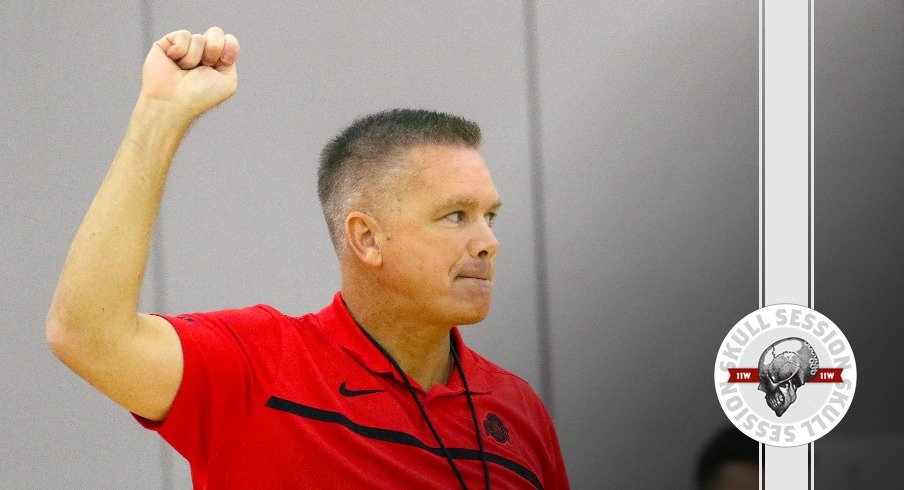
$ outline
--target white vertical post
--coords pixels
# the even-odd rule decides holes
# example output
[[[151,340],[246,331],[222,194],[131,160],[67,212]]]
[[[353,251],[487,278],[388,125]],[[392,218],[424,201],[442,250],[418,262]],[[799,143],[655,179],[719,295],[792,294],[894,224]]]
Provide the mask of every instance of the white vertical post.
[[[812,0],[760,0],[760,295],[760,307],[781,303],[790,303],[812,307],[812,250],[811,246],[812,146]],[[811,445],[786,448],[761,446],[760,488],[766,490],[789,489],[808,489],[813,487]]]

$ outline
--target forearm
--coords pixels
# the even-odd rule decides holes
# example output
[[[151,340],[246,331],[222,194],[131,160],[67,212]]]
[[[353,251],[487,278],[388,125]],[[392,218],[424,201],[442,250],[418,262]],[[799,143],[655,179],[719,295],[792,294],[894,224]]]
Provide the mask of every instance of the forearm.
[[[153,234],[153,229],[172,159],[192,119],[184,110],[165,102],[139,99],[133,112],[125,137],[103,182],[80,226],[69,250],[48,315],[47,334],[52,344],[67,341],[74,336],[82,340],[101,339],[112,341],[118,332],[104,332],[100,329],[127,328],[135,322],[140,290]]]

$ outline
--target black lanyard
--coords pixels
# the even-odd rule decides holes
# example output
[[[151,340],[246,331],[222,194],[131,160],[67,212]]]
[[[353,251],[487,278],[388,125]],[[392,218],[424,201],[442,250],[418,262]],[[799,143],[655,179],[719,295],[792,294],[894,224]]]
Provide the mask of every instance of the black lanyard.
[[[421,402],[408,377],[390,354],[356,321],[357,325],[374,346],[387,358],[404,381],[419,409],[424,420],[427,424],[441,449],[461,486],[464,490],[468,488],[462,476],[449,452],[429,418],[424,407]],[[464,372],[460,364],[454,342],[450,335],[450,351],[454,364],[460,375],[464,387],[467,400],[476,435],[484,473],[485,489],[490,490],[490,481],[487,460],[477,419],[476,412]]]

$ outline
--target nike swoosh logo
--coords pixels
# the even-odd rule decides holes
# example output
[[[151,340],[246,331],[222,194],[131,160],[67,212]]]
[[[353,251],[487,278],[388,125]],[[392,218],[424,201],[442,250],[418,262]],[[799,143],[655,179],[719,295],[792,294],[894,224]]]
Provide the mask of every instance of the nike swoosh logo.
[[[344,396],[349,397],[353,397],[383,392],[387,390],[381,389],[350,390],[346,386],[347,381],[343,381],[339,388],[339,393]]]

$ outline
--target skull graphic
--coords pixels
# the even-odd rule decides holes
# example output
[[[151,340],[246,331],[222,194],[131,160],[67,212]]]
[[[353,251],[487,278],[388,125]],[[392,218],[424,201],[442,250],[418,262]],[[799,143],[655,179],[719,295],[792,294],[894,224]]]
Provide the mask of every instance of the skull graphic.
[[[814,377],[819,367],[819,360],[812,346],[802,339],[795,337],[781,339],[769,346],[762,354],[759,361],[759,376],[760,382],[758,389],[766,393],[765,398],[768,406],[780,417],[796,399],[796,390]]]

